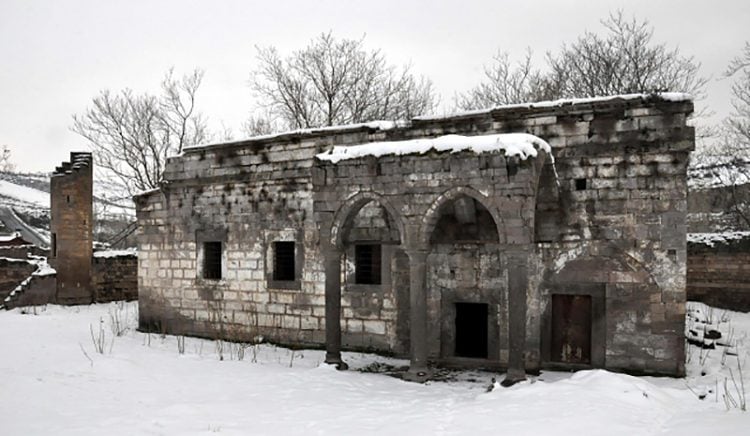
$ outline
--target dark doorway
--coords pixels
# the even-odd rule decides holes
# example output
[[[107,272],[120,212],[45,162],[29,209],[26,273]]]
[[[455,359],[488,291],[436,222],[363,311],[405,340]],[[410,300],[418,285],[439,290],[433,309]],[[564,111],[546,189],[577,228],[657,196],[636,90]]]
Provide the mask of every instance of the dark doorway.
[[[591,330],[592,326],[591,307],[591,296],[585,295],[576,295],[554,294],[552,298],[552,305],[551,360],[556,362],[582,364],[591,364]]]
[[[455,354],[457,357],[488,358],[488,305],[477,303],[456,303],[455,332]]]

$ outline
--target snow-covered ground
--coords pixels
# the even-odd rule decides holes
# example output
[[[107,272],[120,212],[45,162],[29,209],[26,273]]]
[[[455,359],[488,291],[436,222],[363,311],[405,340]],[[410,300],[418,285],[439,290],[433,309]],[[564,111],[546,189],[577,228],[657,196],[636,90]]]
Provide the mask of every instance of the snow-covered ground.
[[[371,435],[468,435],[491,434],[524,435],[745,435],[750,433],[750,414],[725,405],[723,383],[730,367],[736,372],[737,358],[721,351],[725,348],[738,351],[744,365],[748,356],[750,315],[692,306],[690,325],[702,339],[709,327],[717,327],[733,345],[709,351],[691,347],[688,379],[635,377],[596,370],[573,374],[548,372],[511,388],[497,388],[487,393],[493,374],[482,372],[453,373],[449,381],[415,384],[382,374],[360,372],[355,369],[380,367],[374,362],[398,366],[408,362],[363,354],[345,353],[345,358],[355,370],[341,372],[322,364],[323,351],[293,351],[265,344],[245,349],[244,360],[238,360],[237,345],[224,344],[220,354],[214,341],[185,338],[183,355],[178,352],[179,337],[148,335],[134,331],[137,306],[131,303],[74,307],[50,307],[0,312],[0,432],[4,435],[81,435],[190,434]],[[104,333],[104,354],[97,354],[92,336],[98,339],[100,324]],[[123,336],[112,335],[118,323]],[[731,379],[728,388],[737,402]],[[746,371],[745,384],[750,384],[750,371]]]

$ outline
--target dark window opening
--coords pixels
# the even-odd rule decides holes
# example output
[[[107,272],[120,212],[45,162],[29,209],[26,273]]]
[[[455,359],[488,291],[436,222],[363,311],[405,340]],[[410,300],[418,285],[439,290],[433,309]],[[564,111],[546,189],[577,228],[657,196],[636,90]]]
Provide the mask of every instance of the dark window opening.
[[[66,202],[69,203],[70,203],[70,195],[67,195],[66,198]]]
[[[381,284],[381,266],[382,260],[380,244],[357,244],[355,247],[355,284]]]
[[[220,280],[222,277],[222,242],[204,242],[203,271],[203,279]]]
[[[557,295],[552,295],[552,325],[551,360],[556,362],[582,364],[589,364],[591,360],[592,301],[589,295]]]
[[[581,178],[579,179],[575,179],[575,186],[576,190],[586,190],[587,188],[587,181],[585,178]]]
[[[455,354],[457,357],[488,358],[488,305],[479,303],[456,303],[455,332]]]
[[[291,241],[278,241],[274,243],[274,260],[273,279],[277,281],[294,281],[296,276],[295,265],[295,242]]]
[[[56,237],[56,233],[52,233],[51,236],[51,249],[52,255],[53,257],[57,257],[57,248]]]

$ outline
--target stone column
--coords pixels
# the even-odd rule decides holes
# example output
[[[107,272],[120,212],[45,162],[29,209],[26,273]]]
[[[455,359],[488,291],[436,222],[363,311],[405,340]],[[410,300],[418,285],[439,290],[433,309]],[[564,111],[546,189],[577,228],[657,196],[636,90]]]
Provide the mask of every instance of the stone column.
[[[518,252],[506,253],[508,257],[508,303],[509,323],[508,327],[509,339],[509,358],[506,376],[502,383],[503,386],[509,386],[526,379],[524,353],[525,349],[526,321],[527,307],[526,302],[528,281],[527,260],[527,254],[524,250]]]
[[[341,357],[341,254],[337,249],[333,248],[326,251],[324,255],[325,259],[325,295],[326,352],[325,363],[336,365],[337,369],[343,370],[349,368]]]
[[[429,374],[427,366],[427,313],[426,290],[426,264],[427,250],[409,250],[407,253],[410,263],[410,328],[411,358],[409,370],[405,377],[409,380],[423,382],[428,378]]]

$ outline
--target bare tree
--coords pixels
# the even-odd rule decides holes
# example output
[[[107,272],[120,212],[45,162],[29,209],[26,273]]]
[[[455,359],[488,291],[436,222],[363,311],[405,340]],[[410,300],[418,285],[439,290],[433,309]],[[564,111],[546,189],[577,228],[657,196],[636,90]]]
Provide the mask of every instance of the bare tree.
[[[283,58],[274,47],[258,48],[257,58],[258,66],[251,76],[251,86],[262,105],[275,119],[259,124],[256,120],[250,122],[251,130],[271,128],[277,123],[283,128],[295,129],[363,122],[381,119],[402,119],[432,112],[436,106],[436,100],[430,80],[413,76],[408,66],[397,68],[387,63],[384,55],[378,50],[365,50],[363,40],[337,39],[329,32],[313,39],[308,46]]]
[[[728,213],[732,214],[742,229],[750,229],[750,52],[750,42],[746,42],[740,54],[731,61],[725,73],[725,77],[734,79],[731,90],[731,102],[733,109],[732,113],[726,118],[722,126],[720,141],[713,147],[707,161],[711,163],[719,184],[726,187],[730,193]]]
[[[735,78],[732,87],[732,101],[733,112],[727,119],[725,125],[725,147],[729,148],[733,155],[750,163],[750,42],[746,42],[741,54],[732,60],[726,72],[726,76]]]
[[[681,56],[679,49],[653,42],[653,27],[646,21],[625,18],[622,12],[617,11],[601,22],[606,31],[603,35],[587,31],[572,43],[563,45],[557,53],[547,52],[545,69],[534,68],[530,51],[518,65],[512,65],[507,54],[500,52],[485,69],[483,82],[468,92],[459,96],[455,101],[459,109],[472,109],[507,104],[566,98],[603,96],[632,93],[645,93],[665,91],[689,92],[699,99],[708,80],[700,75],[700,64],[691,57]]]
[[[632,93],[674,91],[691,93],[696,99],[702,96],[708,79],[700,75],[700,63],[690,56],[682,56],[678,48],[671,48],[664,44],[653,42],[653,28],[647,20],[629,19],[625,18],[622,11],[617,11],[601,22],[607,33],[603,36],[587,31],[572,44],[564,44],[558,54],[548,53],[547,59],[550,70],[547,79],[556,84],[561,97],[588,97]]]
[[[484,67],[485,80],[474,88],[456,97],[456,106],[462,110],[470,110],[502,105],[525,102],[531,102],[551,99],[557,97],[554,89],[550,89],[549,84],[543,73],[532,65],[532,53],[530,48],[521,62],[513,65],[507,53],[500,51],[493,57],[493,61]]]
[[[205,120],[195,109],[195,98],[203,77],[202,70],[195,70],[179,78],[174,78],[173,70],[169,69],[161,84],[162,95],[136,94],[128,88],[117,93],[105,90],[92,99],[92,106],[80,115],[74,115],[72,130],[88,140],[93,151],[96,164],[102,169],[129,195],[142,191],[158,187],[161,181],[167,156],[181,152],[184,147],[206,141],[208,134]]]
[[[3,145],[0,149],[0,172],[15,172],[15,166],[11,160],[11,151],[8,145]]]
[[[279,126],[272,115],[268,111],[263,114],[259,115],[254,114],[248,117],[242,125],[243,132],[248,136],[252,137],[256,136],[269,135],[283,130],[283,127]]]

